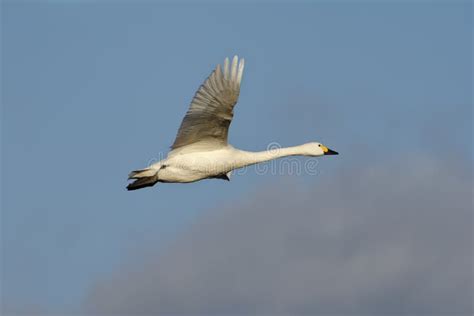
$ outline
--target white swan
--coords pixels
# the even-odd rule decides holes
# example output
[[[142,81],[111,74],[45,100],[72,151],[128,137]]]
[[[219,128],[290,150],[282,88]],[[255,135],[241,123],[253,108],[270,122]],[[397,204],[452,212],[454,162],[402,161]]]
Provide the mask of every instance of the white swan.
[[[187,183],[209,178],[215,178],[229,180],[232,170],[282,157],[299,155],[315,157],[325,155],[337,155],[338,153],[316,142],[309,143],[297,146],[277,149],[260,152],[250,152],[237,149],[227,143],[228,130],[233,117],[233,109],[239,97],[240,87],[244,66],[244,59],[240,60],[235,56],[229,69],[229,58],[224,61],[223,72],[219,64],[198,90],[195,95],[179,129],[177,136],[166,159],[160,161],[144,169],[133,171],[129,174],[129,179],[136,180],[127,186],[128,191],[151,186],[158,182]]]

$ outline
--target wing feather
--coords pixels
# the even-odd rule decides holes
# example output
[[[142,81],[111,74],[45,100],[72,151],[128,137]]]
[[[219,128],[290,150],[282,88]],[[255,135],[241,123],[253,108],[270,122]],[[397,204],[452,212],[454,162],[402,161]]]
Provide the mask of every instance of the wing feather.
[[[218,147],[227,145],[228,130],[233,116],[233,109],[238,100],[240,89],[240,83],[242,78],[244,66],[244,59],[239,60],[235,55],[229,68],[229,58],[224,60],[223,72],[219,64],[197,91],[185,116],[178,131],[176,138],[171,148],[174,149],[199,142],[205,142],[212,147]]]

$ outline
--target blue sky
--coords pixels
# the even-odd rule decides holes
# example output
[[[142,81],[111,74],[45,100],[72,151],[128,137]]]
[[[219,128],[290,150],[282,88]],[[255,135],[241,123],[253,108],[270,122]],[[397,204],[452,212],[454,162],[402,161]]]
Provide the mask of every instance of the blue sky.
[[[84,297],[98,279],[125,264],[146,249],[163,251],[209,210],[244,200],[263,186],[286,181],[286,175],[256,175],[252,170],[227,182],[205,181],[189,185],[158,185],[152,189],[126,193],[126,175],[130,170],[142,167],[169,148],[194,92],[215,66],[227,56],[237,54],[247,59],[241,93],[230,132],[230,141],[234,146],[252,150],[265,149],[268,143],[277,142],[286,146],[317,140],[342,153],[335,159],[320,159],[318,176],[303,176],[290,180],[315,185],[339,169],[364,164],[369,165],[393,159],[407,159],[416,154],[443,158],[447,166],[462,161],[472,164],[472,6],[470,2],[366,2],[250,4],[201,2],[196,4],[170,4],[158,2],[6,2],[2,4],[2,255],[3,301],[8,310],[35,309],[64,313],[80,310]]]

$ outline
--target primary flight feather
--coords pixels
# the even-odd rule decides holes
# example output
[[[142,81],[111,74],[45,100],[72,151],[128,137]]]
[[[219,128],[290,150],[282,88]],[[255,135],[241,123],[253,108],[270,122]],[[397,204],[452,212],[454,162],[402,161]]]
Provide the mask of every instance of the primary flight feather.
[[[232,170],[282,157],[298,155],[309,156],[333,155],[338,154],[319,143],[314,142],[292,147],[282,148],[260,152],[250,152],[236,149],[227,143],[228,132],[233,116],[233,109],[238,100],[244,67],[244,60],[234,56],[230,65],[228,57],[224,60],[223,70],[219,64],[211,74],[195,93],[190,106],[179,128],[176,138],[166,159],[160,161],[144,169],[133,171],[129,174],[129,179],[135,180],[126,187],[129,191],[151,186],[159,182],[187,183],[209,178],[213,178],[229,180]]]

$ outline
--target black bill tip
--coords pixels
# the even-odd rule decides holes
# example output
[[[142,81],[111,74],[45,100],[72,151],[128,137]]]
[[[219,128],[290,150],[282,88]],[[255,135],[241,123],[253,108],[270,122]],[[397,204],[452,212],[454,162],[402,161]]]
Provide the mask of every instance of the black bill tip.
[[[324,155],[338,155],[339,153],[335,151],[328,148],[328,151],[325,152]]]

